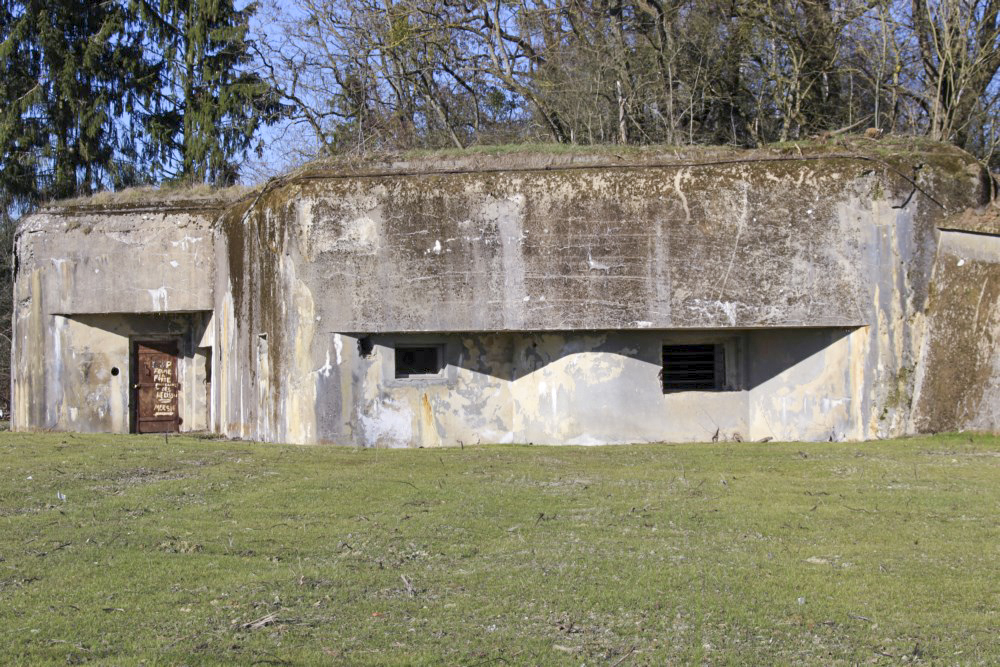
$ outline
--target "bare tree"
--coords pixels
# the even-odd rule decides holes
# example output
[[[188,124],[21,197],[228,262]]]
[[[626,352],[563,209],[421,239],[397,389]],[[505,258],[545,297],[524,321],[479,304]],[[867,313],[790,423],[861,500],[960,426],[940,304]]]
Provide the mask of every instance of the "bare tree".
[[[910,18],[919,48],[920,62],[923,69],[923,88],[914,92],[921,100],[927,115],[927,132],[932,139],[955,142],[962,146],[968,146],[973,123],[979,121],[982,99],[988,95],[1000,68],[1000,0],[912,0]]]
[[[483,142],[539,140],[567,143],[723,143],[753,145],[869,125],[895,132],[916,132],[958,143],[986,159],[996,159],[1000,52],[997,0],[492,0],[297,0],[292,12],[272,1],[271,20],[259,53],[269,77],[292,111],[287,125],[310,140],[298,142],[302,154],[446,146],[460,148]]]

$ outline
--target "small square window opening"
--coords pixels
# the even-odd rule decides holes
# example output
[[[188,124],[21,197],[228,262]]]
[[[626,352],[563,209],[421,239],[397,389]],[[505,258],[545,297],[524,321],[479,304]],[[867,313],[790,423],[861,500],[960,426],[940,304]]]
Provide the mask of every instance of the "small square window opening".
[[[443,346],[437,345],[424,345],[420,346],[410,345],[400,345],[395,348],[395,378],[403,378],[438,375],[443,369]]]
[[[721,344],[685,344],[681,345],[664,345],[662,349],[662,387],[664,393],[687,391],[721,391],[725,389],[725,346]]]

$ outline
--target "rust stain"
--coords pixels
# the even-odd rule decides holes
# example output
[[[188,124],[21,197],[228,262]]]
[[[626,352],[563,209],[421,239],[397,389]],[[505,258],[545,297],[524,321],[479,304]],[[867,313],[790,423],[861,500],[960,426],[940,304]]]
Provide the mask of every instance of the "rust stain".
[[[425,445],[438,444],[436,436],[432,441],[431,435],[437,436],[432,408],[427,393],[421,394],[421,439]]]

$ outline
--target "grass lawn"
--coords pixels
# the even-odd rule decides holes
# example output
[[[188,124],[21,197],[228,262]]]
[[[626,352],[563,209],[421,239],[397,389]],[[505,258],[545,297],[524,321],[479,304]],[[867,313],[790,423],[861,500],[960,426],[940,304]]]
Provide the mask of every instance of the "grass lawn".
[[[666,664],[1000,664],[1000,438],[965,434],[867,443],[646,445],[593,448],[489,446],[441,450],[368,450],[279,446],[187,438],[0,433],[0,664],[465,664],[661,665]]]

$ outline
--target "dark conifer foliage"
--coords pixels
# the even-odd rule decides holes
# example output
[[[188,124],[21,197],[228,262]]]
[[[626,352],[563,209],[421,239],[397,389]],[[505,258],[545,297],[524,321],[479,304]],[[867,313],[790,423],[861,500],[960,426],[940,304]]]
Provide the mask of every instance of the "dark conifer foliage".
[[[239,10],[232,0],[131,0],[131,5],[147,28],[150,55],[160,74],[158,93],[145,120],[148,133],[148,153],[154,173],[161,178],[226,185],[236,181],[240,161],[252,147],[257,130],[263,123],[274,122],[280,110],[274,90],[253,71],[248,22],[257,9],[254,2]]]
[[[30,207],[40,200],[88,194],[100,188],[121,187],[144,179],[136,170],[133,126],[119,120],[133,112],[135,95],[148,94],[149,70],[141,60],[141,45],[129,30],[131,20],[125,8],[113,2],[93,2],[89,0],[0,0],[0,116],[0,182],[6,207]]]
[[[86,0],[0,0],[0,244],[0,409],[5,408],[9,374],[11,295],[15,260],[12,253],[14,219],[43,201],[89,194],[99,189],[117,188],[148,180],[149,176],[137,161],[138,126],[128,119],[137,111],[137,101],[149,96],[155,81],[151,69],[142,59],[141,37],[136,34],[134,18],[121,3]]]

